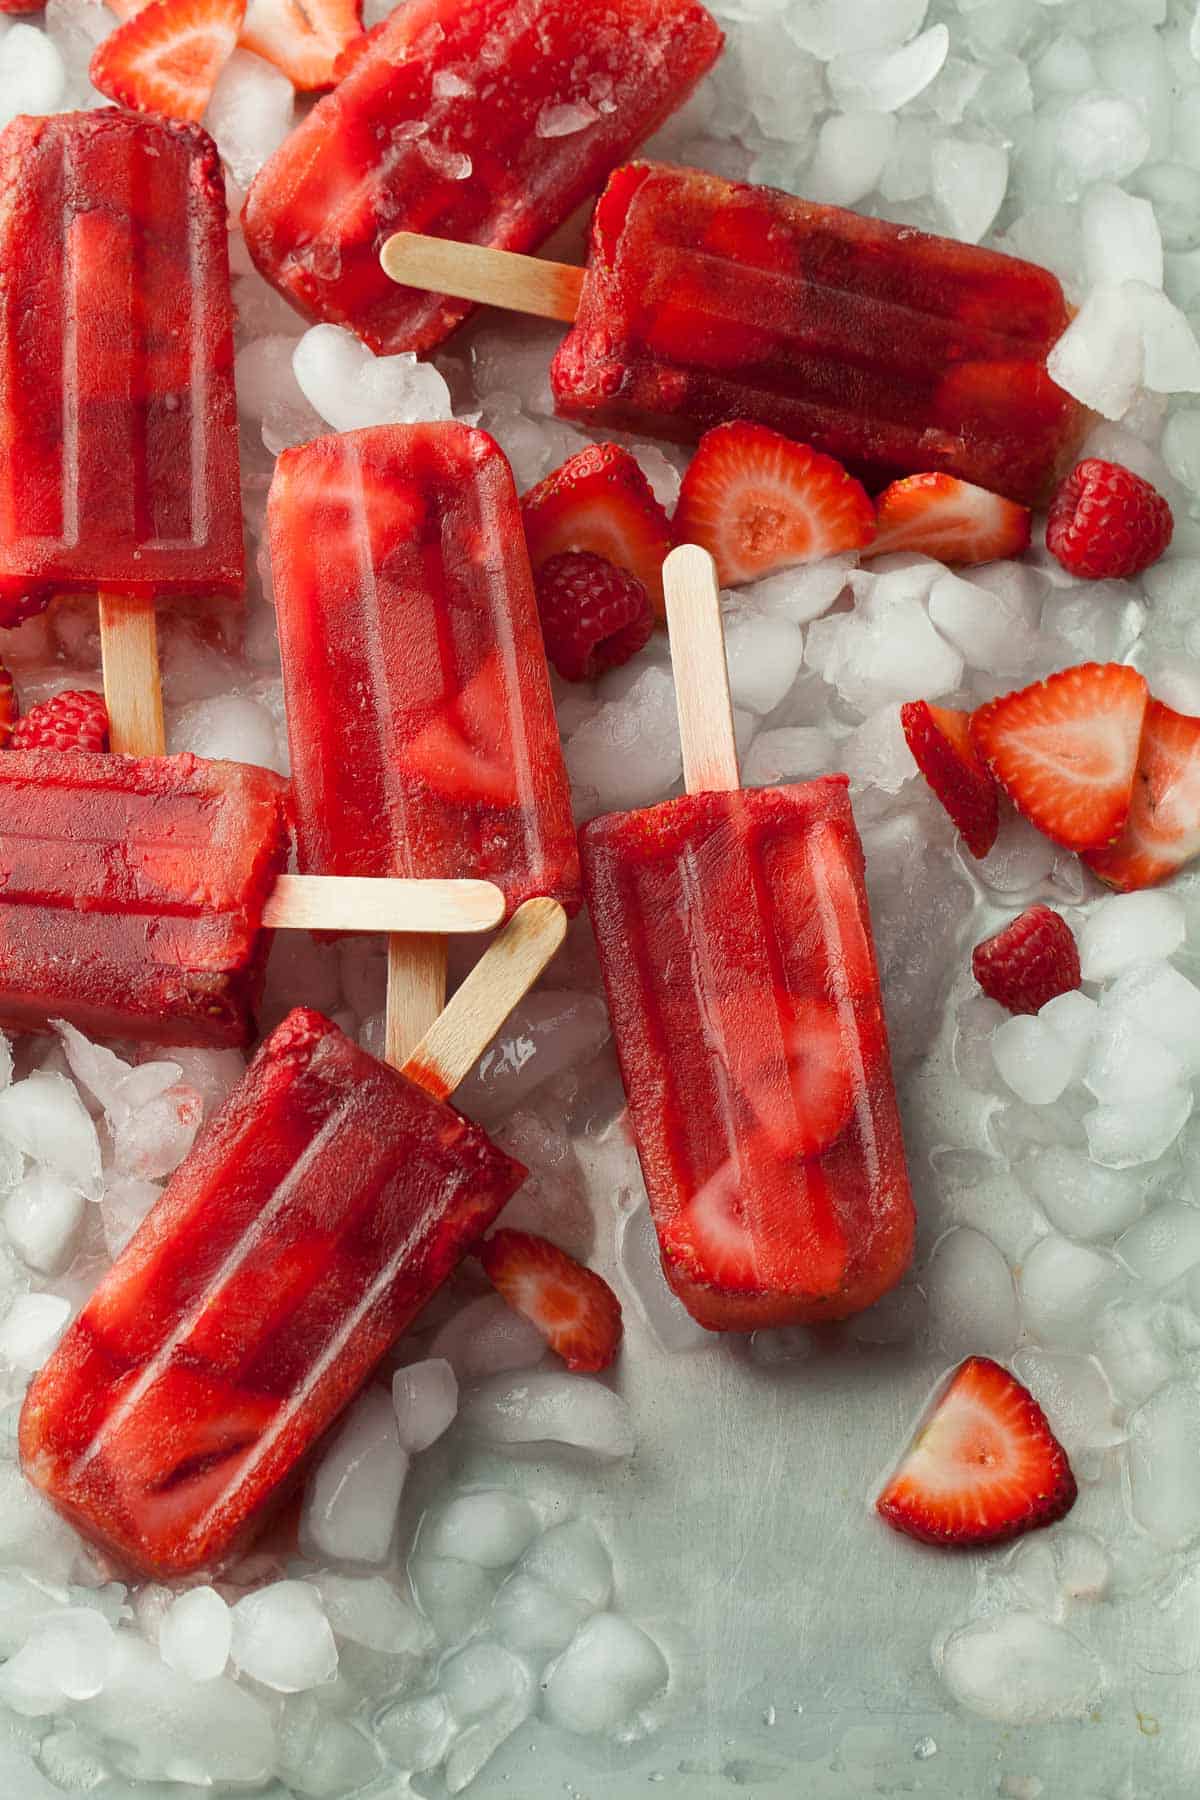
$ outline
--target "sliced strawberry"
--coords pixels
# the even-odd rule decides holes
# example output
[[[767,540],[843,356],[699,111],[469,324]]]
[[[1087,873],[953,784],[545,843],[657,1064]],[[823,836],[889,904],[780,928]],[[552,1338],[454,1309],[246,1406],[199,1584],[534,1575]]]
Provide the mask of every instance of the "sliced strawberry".
[[[893,483],[879,495],[876,504],[876,538],[863,552],[866,557],[901,551],[924,554],[949,564],[965,565],[1018,556],[1029,546],[1031,534],[1031,509],[957,478],[943,473],[921,473]]]
[[[1080,955],[1074,935],[1064,918],[1042,903],[1030,907],[998,932],[976,945],[972,957],[973,973],[983,992],[1013,1013],[1035,1014],[1050,1000],[1079,987],[1081,980]]]
[[[1090,852],[1085,860],[1101,880],[1125,892],[1160,882],[1200,853],[1200,718],[1181,714],[1152,698],[1146,710],[1128,821],[1120,838],[1110,847]]]
[[[900,715],[906,740],[920,771],[964,839],[972,856],[983,859],[994,846],[999,827],[999,808],[997,787],[971,740],[969,715],[958,710],[938,707],[922,700],[902,705]]]
[[[95,87],[119,103],[138,110],[195,122],[201,119],[219,75],[237,43],[245,8],[245,0],[153,0],[98,45],[90,64],[90,76]]]
[[[809,1157],[817,1154],[839,1138],[851,1114],[856,1096],[856,1081],[838,1008],[820,1000],[794,1000],[786,1044],[787,1082],[777,1078],[778,1063],[775,1054],[767,1054],[761,1080],[749,1079],[745,1083],[746,1097],[781,1157]]]
[[[594,553],[635,576],[647,591],[658,618],[664,616],[662,565],[672,546],[671,524],[634,456],[615,444],[599,444],[578,452],[522,497],[522,513],[531,562],[535,572],[551,557],[567,551]]]
[[[485,1272],[508,1304],[537,1327],[572,1371],[598,1371],[610,1365],[616,1355],[623,1329],[620,1304],[606,1281],[545,1239],[528,1232],[502,1228],[493,1233],[478,1252]]]
[[[268,60],[285,73],[299,91],[313,91],[331,87],[343,71],[335,72],[335,65],[346,50],[364,37],[361,21],[362,0],[249,0],[240,39],[242,46]]]
[[[410,769],[446,800],[460,805],[465,795],[473,795],[504,807],[517,804],[514,762],[507,742],[496,741],[497,721],[509,717],[508,697],[498,651],[486,660],[453,701],[447,701],[412,739],[405,757]]]
[[[817,1300],[836,1293],[845,1277],[849,1248],[834,1211],[828,1180],[818,1160],[784,1162],[764,1137],[758,1148],[751,1136],[743,1143],[743,1156],[723,1163],[690,1201],[658,1226],[670,1279],[728,1294],[775,1293]]]
[[[1139,743],[1148,696],[1146,682],[1138,672],[1124,665],[1087,663],[1054,674],[1046,680],[989,702],[972,716],[970,731],[976,749],[1015,805],[1046,836],[1072,850],[1096,849],[1111,844],[1120,836],[1129,813]]]
[[[673,526],[677,543],[698,543],[713,554],[723,586],[751,581],[780,568],[863,547],[875,536],[874,510],[864,488],[831,458],[766,427],[734,420],[704,434],[682,484]]]
[[[989,1358],[975,1356],[960,1365],[876,1503],[878,1512],[896,1530],[934,1545],[973,1547],[1001,1542],[1061,1519],[1073,1506],[1078,1489],[1066,1455],[1033,1397],[1010,1373]]]

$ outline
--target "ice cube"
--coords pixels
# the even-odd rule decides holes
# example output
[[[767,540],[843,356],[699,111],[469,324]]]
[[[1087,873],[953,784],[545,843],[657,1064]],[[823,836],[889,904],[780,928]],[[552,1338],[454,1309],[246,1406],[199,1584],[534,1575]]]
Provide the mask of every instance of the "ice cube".
[[[433,364],[419,361],[412,352],[379,358],[350,331],[331,323],[312,326],[294,347],[293,370],[302,393],[315,410],[338,432],[370,426],[450,419],[451,415],[449,388]]]
[[[447,1754],[444,1779],[449,1793],[456,1794],[468,1786],[497,1750],[530,1714],[533,1706],[533,1683],[527,1667],[504,1646],[484,1639],[467,1646],[442,1666],[440,1677],[452,1715],[465,1724]]]
[[[1160,291],[1139,282],[1128,282],[1122,291],[1128,295],[1140,324],[1143,349],[1143,381],[1154,393],[1200,392],[1200,346],[1187,316]]]
[[[1163,961],[1179,950],[1186,936],[1186,914],[1177,896],[1154,889],[1111,896],[1100,903],[1088,916],[1078,937],[1083,978],[1087,981],[1105,982],[1140,964]]]
[[[1091,1356],[1027,1347],[1018,1352],[1012,1364],[1021,1381],[1026,1384],[1046,1414],[1052,1429],[1072,1458],[1085,1451],[1108,1448],[1123,1441],[1125,1433],[1115,1424],[1113,1396],[1099,1364]]]
[[[1112,1574],[1112,1562],[1102,1544],[1091,1534],[1066,1528],[1054,1534],[1039,1533],[1026,1540],[1019,1548],[1011,1566],[1012,1581],[1021,1599],[1058,1621],[1075,1605],[1098,1602],[1106,1593]]]
[[[849,573],[857,564],[857,554],[848,553],[824,558],[812,563],[796,565],[761,578],[754,584],[753,601],[758,611],[785,618],[798,625],[803,625],[827,612],[845,589]]]
[[[273,453],[322,435],[326,425],[306,399],[296,379],[291,362],[297,338],[273,332],[245,343],[238,351],[235,360],[235,382],[240,416],[259,426],[265,447]]]
[[[1078,990],[1072,990],[1055,997],[1040,1008],[1037,1016],[1042,1024],[1047,1025],[1069,1048],[1072,1054],[1072,1080],[1078,1079],[1086,1066],[1100,1023],[1100,1010],[1096,1002]]]
[[[1141,319],[1129,284],[1094,288],[1048,356],[1047,369],[1056,384],[1107,419],[1118,420],[1125,416],[1137,395],[1145,374],[1144,342]]]
[[[1101,996],[1101,1006],[1104,1013],[1128,1022],[1135,1028],[1150,1035],[1172,1050],[1189,1078],[1200,1075],[1200,990],[1174,967],[1162,962],[1148,962],[1126,971]]]
[[[1131,1106],[1143,1100],[1152,1101],[1167,1089],[1181,1087],[1185,1079],[1185,1069],[1174,1051],[1117,1013],[1103,1010],[1084,1073],[1084,1083],[1102,1105]]]
[[[105,1242],[110,1255],[115,1258],[126,1245],[162,1192],[156,1183],[135,1178],[119,1178],[108,1183],[101,1200],[101,1212]]]
[[[1096,1166],[1082,1151],[1065,1145],[1051,1145],[1031,1150],[1022,1175],[1052,1225],[1064,1235],[1081,1242],[1114,1236],[1139,1216],[1145,1203],[1146,1185],[1142,1177],[1130,1171]]]
[[[949,51],[949,31],[944,24],[936,24],[898,49],[844,51],[833,58],[826,71],[834,101],[847,111],[889,114],[897,111],[925,90],[940,72]]]
[[[51,1293],[17,1294],[0,1320],[0,1362],[25,1372],[39,1369],[47,1359],[65,1330],[71,1314],[71,1302]]]
[[[4,1227],[15,1250],[30,1267],[44,1274],[60,1273],[70,1262],[87,1204],[82,1194],[50,1170],[35,1170],[8,1192],[3,1205]]]
[[[889,702],[898,704],[918,693],[933,700],[959,687],[963,671],[963,657],[936,631],[919,599],[902,591],[908,577],[881,576],[861,598],[853,613],[838,613],[810,625],[805,649],[806,661],[861,714],[870,714]]]
[[[546,1354],[546,1340],[536,1327],[515,1311],[498,1295],[485,1295],[471,1302],[447,1321],[437,1332],[430,1346],[431,1357],[448,1359],[460,1382],[479,1376],[532,1367]]]
[[[205,126],[216,141],[219,152],[238,185],[247,190],[257,172],[292,129],[295,93],[291,81],[269,62],[245,49],[235,49],[218,77],[205,112]]]
[[[1133,1415],[1129,1423],[1129,1475],[1131,1504],[1135,1519],[1156,1541],[1171,1549],[1182,1548],[1200,1535],[1200,1395],[1190,1381],[1173,1381],[1151,1396]]]
[[[502,1488],[459,1495],[422,1523],[420,1542],[422,1556],[452,1557],[490,1569],[507,1568],[518,1559],[538,1530],[538,1518],[528,1501]]]
[[[1085,267],[1089,286],[1100,287],[1135,280],[1160,289],[1163,282],[1163,247],[1153,208],[1147,200],[1137,198],[1110,183],[1100,182],[1090,189],[1084,199],[1081,211]]]
[[[387,1656],[420,1655],[431,1647],[432,1634],[426,1621],[397,1592],[390,1582],[379,1575],[359,1576],[324,1571],[311,1578],[335,1636],[350,1641]]]
[[[171,721],[168,733],[168,749],[173,753],[188,751],[200,757],[240,761],[286,773],[286,766],[271,713],[260,702],[246,695],[224,693],[181,708]]]
[[[606,703],[568,739],[563,752],[572,785],[596,793],[599,810],[626,810],[648,805],[662,799],[680,778],[682,763],[673,681],[667,670],[651,665],[640,674],[623,700]]]
[[[837,743],[831,733],[823,727],[781,727],[763,732],[756,737],[742,765],[742,779],[745,786],[773,785],[811,778],[828,771],[837,761]]]
[[[1119,182],[1139,168],[1151,153],[1152,140],[1140,108],[1134,102],[1116,94],[1100,92],[1081,96],[1069,102],[1059,117],[1056,134],[1059,186],[1064,198],[1072,198],[1091,183],[1104,181]]]
[[[1017,1298],[1008,1264],[996,1246],[979,1231],[961,1227],[944,1234],[936,1246],[928,1268],[925,1282],[931,1326],[940,1348],[952,1357],[978,1352],[1004,1359],[1010,1354],[1017,1340],[1019,1325]]]
[[[1004,199],[1008,182],[1008,151],[1000,145],[966,139],[942,138],[932,145],[930,163],[932,193],[939,209],[943,226],[954,238],[970,243],[978,243],[990,229]]]
[[[337,1672],[339,1654],[318,1593],[311,1583],[284,1579],[245,1596],[232,1609],[232,1656],[242,1673],[284,1694],[299,1692],[332,1680]]]
[[[288,1698],[281,1707],[279,1730],[279,1774],[288,1781],[288,1792],[312,1800],[339,1800],[351,1793],[358,1795],[379,1790],[373,1778],[379,1773],[379,1753],[362,1725],[329,1714],[310,1692]]]
[[[1000,1004],[983,994],[972,994],[959,1006],[956,1017],[956,1035],[954,1045],[955,1068],[965,1082],[978,1091],[989,1092],[994,1089],[997,1074],[992,1052],[992,1043],[997,1028],[1011,1016]]]
[[[1161,1205],[1131,1226],[1116,1243],[1115,1252],[1122,1262],[1151,1289],[1164,1288],[1200,1261],[1200,1209],[1183,1203]]]
[[[804,642],[800,628],[784,619],[743,606],[725,612],[725,644],[733,704],[765,717],[784,699],[797,677],[803,658]]]
[[[0,1461],[0,1566],[19,1564],[33,1580],[60,1586],[67,1580],[78,1559],[79,1541],[75,1534],[24,1477],[15,1461]]]
[[[230,1655],[233,1633],[233,1619],[227,1603],[211,1586],[200,1586],[179,1595],[166,1610],[159,1629],[158,1644],[163,1661],[180,1674],[195,1682],[205,1682],[223,1675]]]
[[[458,1383],[452,1366],[445,1358],[437,1357],[406,1366],[394,1376],[392,1389],[401,1447],[410,1455],[424,1451],[442,1435],[456,1416],[458,1404]]]
[[[0,1091],[0,1135],[36,1163],[44,1164],[92,1200],[99,1197],[101,1180],[99,1143],[95,1127],[73,1084],[58,1072],[36,1069],[29,1076]]]
[[[499,1587],[492,1605],[490,1625],[500,1639],[516,1652],[541,1660],[564,1649],[581,1623],[586,1611],[582,1603],[553,1590],[537,1579],[517,1570]]]
[[[1021,1725],[1085,1716],[1103,1689],[1103,1673],[1093,1653],[1076,1637],[1058,1625],[1023,1610],[986,1616],[960,1629],[948,1639],[941,1653],[941,1676],[955,1698],[970,1711],[997,1722]]]
[[[66,92],[67,71],[57,45],[46,33],[28,24],[18,23],[10,27],[0,39],[0,129],[20,114],[50,114],[57,111]]]
[[[1099,1250],[1074,1243],[1052,1232],[1038,1241],[1024,1258],[1019,1277],[1020,1295],[1028,1328],[1046,1344],[1074,1348],[1089,1340],[1095,1315],[1119,1286],[1119,1270],[1111,1257]]]
[[[666,1687],[670,1671],[661,1650],[647,1634],[629,1620],[615,1613],[599,1613],[585,1622],[544,1680],[546,1716],[563,1728],[583,1735],[609,1730],[632,1717]]]
[[[444,1758],[455,1732],[455,1725],[444,1697],[438,1693],[397,1701],[386,1709],[375,1722],[375,1735],[386,1753],[401,1771],[419,1773],[435,1768]]]
[[[122,1085],[131,1073],[131,1065],[106,1047],[92,1042],[74,1026],[65,1020],[57,1019],[51,1022],[61,1038],[71,1072],[103,1110],[109,1110],[117,1104]]]
[[[696,1348],[708,1341],[710,1335],[693,1320],[669,1286],[663,1273],[657,1235],[648,1204],[643,1202],[624,1215],[619,1226],[618,1260],[620,1268],[642,1313],[664,1349],[674,1352]]]
[[[144,1181],[159,1179],[173,1172],[189,1153],[201,1123],[204,1109],[201,1095],[187,1084],[177,1083],[126,1115],[114,1131],[114,1163],[120,1174]]]
[[[112,1666],[115,1645],[112,1627],[99,1612],[86,1608],[71,1607],[50,1611],[34,1623],[22,1647],[0,1669],[0,1700],[14,1711],[27,1717],[44,1717],[63,1710],[65,1700],[89,1700],[102,1690]]]
[[[472,1632],[490,1607],[498,1584],[495,1575],[479,1566],[452,1559],[417,1556],[410,1564],[410,1575],[420,1605],[442,1644],[458,1643]]]
[[[1152,205],[1165,247],[1169,251],[1188,251],[1195,247],[1200,231],[1200,171],[1181,161],[1148,164],[1139,171],[1134,184],[1138,192]]]
[[[550,1528],[527,1551],[521,1562],[519,1572],[591,1611],[605,1607],[611,1599],[613,1586],[612,1564],[607,1550],[593,1526],[586,1519],[572,1519]]]
[[[319,1556],[370,1564],[383,1562],[388,1555],[409,1460],[399,1441],[397,1419],[390,1395],[380,1387],[370,1386],[350,1409],[310,1480],[303,1513],[302,1534]]]
[[[519,1001],[498,1034],[459,1089],[456,1102],[472,1118],[490,1128],[547,1081],[574,1063],[582,1062],[608,1041],[611,1031],[607,1009],[600,995],[566,989],[539,990]]]
[[[1180,1360],[1195,1332],[1195,1322],[1190,1313],[1178,1305],[1155,1298],[1139,1298],[1109,1306],[1099,1319],[1096,1331],[1097,1355],[1114,1390],[1127,1404],[1144,1401],[1179,1373]]]
[[[934,582],[929,599],[929,617],[940,633],[960,652],[969,667],[997,676],[1018,675],[1030,669],[1039,649],[1037,634],[1031,631],[1025,610],[1008,597],[947,571]]]
[[[29,1756],[14,1742],[0,1742],[0,1791],[18,1800],[61,1800],[62,1787],[46,1779]]]
[[[844,740],[821,772],[827,772],[831,764],[840,767],[855,786],[870,786],[889,794],[896,794],[915,773],[914,761],[902,728],[899,708],[889,704],[873,714]]]
[[[494,1444],[556,1443],[584,1450],[603,1459],[622,1459],[632,1454],[636,1441],[632,1417],[626,1402],[598,1381],[577,1374],[540,1373],[504,1374],[479,1383],[466,1392],[459,1412],[468,1433]]]
[[[1192,1112],[1193,1096],[1189,1086],[1169,1087],[1132,1103],[1099,1105],[1086,1114],[1083,1121],[1092,1160],[1109,1168],[1120,1170],[1155,1161],[1169,1148],[1187,1122]]]
[[[992,1053],[997,1071],[1012,1091],[1029,1104],[1041,1106],[1054,1103],[1064,1091],[1073,1077],[1076,1060],[1070,1044],[1037,1016],[1019,1015],[1008,1019],[995,1030],[992,1041]]]
[[[859,202],[877,186],[894,144],[896,123],[890,115],[869,111],[850,111],[830,114],[821,124],[816,149],[803,179],[804,195],[818,203],[847,207]]]
[[[788,33],[801,47],[825,61],[844,51],[870,47],[881,48],[904,44],[921,28],[930,0],[859,0],[851,13],[842,0],[793,0],[785,15]]]

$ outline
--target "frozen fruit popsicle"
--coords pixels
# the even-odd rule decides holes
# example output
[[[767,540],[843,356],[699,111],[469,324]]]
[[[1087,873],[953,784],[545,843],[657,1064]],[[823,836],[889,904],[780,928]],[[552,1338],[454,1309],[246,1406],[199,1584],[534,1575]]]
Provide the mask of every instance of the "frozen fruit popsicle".
[[[949,473],[1026,504],[1043,503],[1073,456],[1089,415],[1046,374],[1045,358],[1071,317],[1059,283],[1049,271],[1001,254],[694,170],[639,161],[613,173],[594,213],[587,272],[530,260],[498,270],[469,246],[458,269],[452,247],[400,239],[382,254],[395,279],[423,280],[510,306],[576,321],[553,361],[551,377],[558,412],[589,423],[689,439],[734,418],[765,424],[833,456],[874,487],[924,470]]]
[[[719,55],[723,34],[698,0],[405,0],[366,40],[339,86],[319,103],[268,162],[251,187],[244,215],[246,241],[262,273],[305,315],[352,327],[376,352],[431,349],[460,324],[472,308],[443,295],[397,290],[379,270],[378,251],[389,232],[406,229],[515,250],[533,250],[602,185],[608,173],[680,105]]]
[[[398,1335],[481,1236],[526,1172],[444,1100],[562,937],[563,914],[553,902],[532,902],[484,957],[504,963],[499,1002],[480,1007],[479,988],[461,990],[404,1074],[362,1051],[320,1013],[297,1009],[266,1040],[240,1083],[34,1382],[23,1409],[19,1445],[25,1474],[84,1532],[129,1565],[161,1579],[218,1569],[251,1533],[300,1463]]]
[[[284,783],[268,770],[185,755],[158,759],[33,749],[0,755],[0,1027],[45,1030],[50,1019],[64,1017],[92,1036],[132,1036],[174,1044],[231,1045],[249,1042],[270,939],[263,926],[265,903],[289,855]]]
[[[219,158],[210,138],[200,128],[109,108],[13,121],[0,135],[0,603],[6,623],[61,593],[109,590],[126,596],[239,596],[244,582],[225,197]]]
[[[896,1283],[910,1259],[913,1215],[863,880],[863,860],[843,775],[790,787],[739,790],[712,559],[691,545],[671,554],[665,572],[689,794],[643,811],[597,818],[582,833],[585,886],[600,954],[623,1078],[667,1278],[694,1318],[712,1330],[736,1330],[844,1317],[870,1304]]]
[[[321,438],[281,454],[270,492],[269,530],[285,686],[300,867],[318,875],[469,877],[496,882],[511,909],[533,894],[553,895],[574,912],[580,899],[577,844],[517,497],[507,459],[487,434],[454,423],[379,427]],[[441,1009],[435,994],[420,1029]]]

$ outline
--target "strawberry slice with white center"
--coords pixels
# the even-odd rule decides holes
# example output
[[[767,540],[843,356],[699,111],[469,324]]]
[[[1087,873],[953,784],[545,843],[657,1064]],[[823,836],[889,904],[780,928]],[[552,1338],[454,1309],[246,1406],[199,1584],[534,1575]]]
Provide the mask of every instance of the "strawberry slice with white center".
[[[747,1059],[740,1057],[731,1073],[745,1079],[746,1097],[779,1155],[786,1157],[815,1156],[838,1138],[851,1116],[855,1098],[855,1076],[845,1032],[857,1030],[852,1019],[845,1026],[837,1008],[817,1000],[796,1000],[784,1028],[786,1064],[776,1056],[773,1042],[757,1030],[750,1034],[759,1044],[758,1054],[768,1051],[757,1073],[747,1071]]]
[[[152,0],[99,44],[90,63],[90,78],[95,87],[110,98],[137,111],[157,113],[188,122],[200,122],[221,71],[236,46],[245,11],[245,0]]]
[[[1146,710],[1128,821],[1120,838],[1110,847],[1089,853],[1085,860],[1102,881],[1125,892],[1159,883],[1200,853],[1200,718],[1181,714],[1152,698]]]
[[[782,1162],[764,1138],[760,1150],[751,1142],[721,1166],[687,1204],[659,1226],[664,1254],[672,1272],[715,1291],[730,1293],[780,1293],[818,1299],[837,1293],[845,1274],[849,1248],[833,1210],[828,1181],[817,1161]]]
[[[510,717],[509,699],[498,652],[488,658],[456,697],[450,696],[412,740],[404,757],[408,768],[448,802],[461,805],[465,796],[501,807],[516,806],[518,798],[509,743],[496,742],[496,721]]]
[[[747,583],[781,568],[864,547],[875,534],[874,509],[864,488],[835,460],[766,427],[736,420],[705,433],[684,478],[673,523],[677,543],[698,543],[714,555],[722,585]]]
[[[970,1548],[1001,1542],[1061,1519],[1073,1506],[1078,1489],[1066,1455],[1034,1398],[1008,1371],[987,1357],[971,1357],[958,1368],[876,1502],[877,1511],[895,1530],[929,1543]]]
[[[977,486],[943,473],[920,473],[893,483],[879,495],[876,504],[876,537],[863,553],[866,558],[900,551],[924,554],[948,564],[969,565],[1018,556],[1028,548],[1031,536],[1031,509]]]
[[[364,36],[361,22],[362,0],[249,0],[240,40],[242,46],[273,63],[291,80],[298,91],[314,91],[331,87],[344,71],[334,71],[340,55]]]
[[[572,1371],[596,1372],[608,1367],[616,1355],[623,1329],[620,1304],[606,1281],[547,1240],[519,1230],[502,1228],[493,1233],[480,1249],[479,1258],[488,1277],[508,1304],[533,1324]]]
[[[976,749],[1020,812],[1048,837],[1070,850],[1083,851],[1110,845],[1119,837],[1128,818],[1148,693],[1145,680],[1137,671],[1124,665],[1088,663],[1053,674],[1047,680],[989,702],[972,716],[970,730]]]

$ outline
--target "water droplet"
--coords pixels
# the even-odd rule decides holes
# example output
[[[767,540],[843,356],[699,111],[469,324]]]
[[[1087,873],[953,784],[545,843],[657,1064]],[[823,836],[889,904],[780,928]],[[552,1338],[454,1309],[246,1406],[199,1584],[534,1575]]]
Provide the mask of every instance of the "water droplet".
[[[915,1743],[913,1751],[914,1757],[919,1760],[927,1760],[938,1754],[938,1747],[936,1741],[930,1736],[925,1736]]]
[[[762,1716],[764,1724],[769,1727],[775,1725],[777,1716],[775,1705],[769,1705],[764,1711]]]

